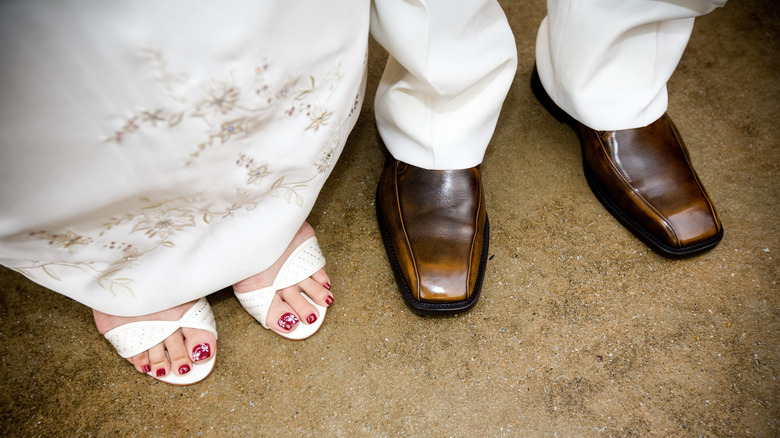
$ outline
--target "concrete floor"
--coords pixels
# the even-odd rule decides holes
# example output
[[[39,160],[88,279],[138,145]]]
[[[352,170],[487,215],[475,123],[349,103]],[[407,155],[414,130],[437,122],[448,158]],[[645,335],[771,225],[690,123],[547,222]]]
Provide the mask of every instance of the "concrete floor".
[[[358,124],[310,219],[327,255],[337,301],[319,334],[304,342],[289,342],[260,329],[225,289],[209,297],[220,326],[218,366],[208,380],[191,387],[172,387],[142,376],[117,355],[95,329],[88,309],[5,270],[0,270],[0,367],[0,435],[25,436],[251,436],[780,436],[778,258],[780,254],[778,196],[780,152],[777,127],[780,68],[780,10],[772,0],[735,0],[697,22],[688,50],[670,84],[670,112],[685,137],[699,173],[718,208],[726,233],[721,245],[706,255],[674,262],[653,254],[614,220],[591,195],[583,176],[576,135],[544,111],[529,90],[536,28],[545,14],[543,1],[505,0],[503,4],[517,37],[519,69],[483,167],[492,232],[489,264],[481,301],[470,313],[439,319],[414,317],[402,302],[388,264],[374,217],[374,192],[384,156],[376,142],[370,95]],[[382,71],[384,53],[372,46],[369,88],[372,92]]]

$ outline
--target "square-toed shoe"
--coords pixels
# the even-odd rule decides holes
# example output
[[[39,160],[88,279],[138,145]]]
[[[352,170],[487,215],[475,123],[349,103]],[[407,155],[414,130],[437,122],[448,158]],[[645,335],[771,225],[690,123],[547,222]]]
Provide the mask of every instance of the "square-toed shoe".
[[[489,228],[480,175],[478,167],[459,170],[427,170],[396,160],[389,153],[378,186],[376,200],[377,218],[390,263],[405,302],[418,314],[439,315],[462,312],[474,306],[478,299],[485,270],[489,238]]]
[[[571,124],[578,133],[582,148],[584,173],[592,191],[610,213],[652,249],[664,256],[675,258],[695,255],[714,248],[723,237],[723,229],[713,204],[691,163],[688,151],[670,117],[665,114],[650,125],[641,128],[611,131],[596,131],[573,119],[555,105],[542,86],[535,69],[532,78],[532,88],[537,98],[559,120]]]

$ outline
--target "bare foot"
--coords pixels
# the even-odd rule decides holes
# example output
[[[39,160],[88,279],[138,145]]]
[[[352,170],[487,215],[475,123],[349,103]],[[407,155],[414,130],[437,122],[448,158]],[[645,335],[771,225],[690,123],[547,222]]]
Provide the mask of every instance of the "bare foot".
[[[324,269],[321,269],[310,277],[293,286],[277,291],[270,306],[266,319],[266,325],[278,333],[288,333],[294,329],[298,323],[311,324],[317,321],[320,315],[316,307],[304,298],[302,291],[316,303],[325,307],[333,303],[330,280]],[[234,292],[238,294],[257,290],[272,285],[279,271],[292,252],[305,241],[315,235],[314,230],[308,223],[304,223],[298,231],[289,246],[278,260],[266,270],[233,285]]]
[[[183,328],[176,331],[162,342],[142,353],[128,358],[137,370],[145,374],[151,372],[153,376],[164,377],[172,373],[176,375],[184,375],[191,371],[193,363],[206,361],[214,357],[216,353],[216,338],[210,331],[188,328]],[[122,317],[106,314],[93,309],[93,314],[98,331],[104,335],[111,330],[122,325],[138,321],[177,321],[196,303],[194,301],[160,312],[137,317]]]

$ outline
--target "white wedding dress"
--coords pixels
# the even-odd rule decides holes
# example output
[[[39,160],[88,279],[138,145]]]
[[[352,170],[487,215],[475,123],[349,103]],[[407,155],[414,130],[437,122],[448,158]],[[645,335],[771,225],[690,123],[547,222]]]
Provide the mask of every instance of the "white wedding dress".
[[[44,286],[108,314],[131,316],[159,311],[204,296],[264,270],[280,256],[309,213],[358,116],[363,97],[370,2],[365,0],[299,1],[295,0],[211,2],[196,0],[135,0],[131,2],[22,0],[0,3],[0,263]]]

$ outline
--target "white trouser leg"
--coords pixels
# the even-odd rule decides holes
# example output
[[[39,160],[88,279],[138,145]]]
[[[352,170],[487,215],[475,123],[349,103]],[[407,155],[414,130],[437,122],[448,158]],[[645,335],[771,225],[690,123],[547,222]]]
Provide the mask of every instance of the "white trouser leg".
[[[375,110],[378,129],[389,151],[397,159],[426,169],[456,169],[472,167],[480,163],[494,131],[499,113],[516,70],[516,48],[514,38],[503,11],[495,0],[374,0],[372,5],[371,34],[391,54],[376,94]]]
[[[694,18],[725,4],[726,0],[548,0],[548,15],[543,21],[539,30],[536,45],[536,64],[542,84],[558,106],[583,124],[597,130],[611,130],[630,129],[648,125],[663,115],[667,107],[666,83],[676,68],[691,34]]]

